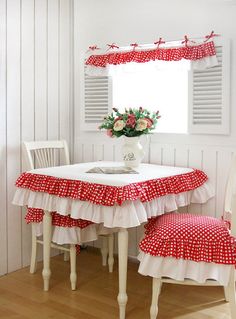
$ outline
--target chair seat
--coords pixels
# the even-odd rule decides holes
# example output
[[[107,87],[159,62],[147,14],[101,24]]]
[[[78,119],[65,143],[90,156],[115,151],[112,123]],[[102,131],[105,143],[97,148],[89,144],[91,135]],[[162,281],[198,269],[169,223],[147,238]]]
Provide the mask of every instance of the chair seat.
[[[82,229],[85,228],[90,225],[94,223],[93,222],[81,219],[74,219],[69,216],[70,215],[63,216],[56,212],[52,212],[52,224],[53,226],[70,227],[78,227]],[[40,209],[27,207],[27,212],[25,218],[27,224],[33,222],[38,223],[43,221],[44,210]]]
[[[212,217],[206,216],[187,214],[172,213],[168,214],[165,214],[156,218],[150,219],[146,226],[145,238],[141,241],[139,246],[141,251],[152,256],[167,257],[173,257],[179,259],[190,260],[197,262],[204,262],[228,265],[236,264],[236,245],[235,238],[231,236],[226,224],[222,221]]]

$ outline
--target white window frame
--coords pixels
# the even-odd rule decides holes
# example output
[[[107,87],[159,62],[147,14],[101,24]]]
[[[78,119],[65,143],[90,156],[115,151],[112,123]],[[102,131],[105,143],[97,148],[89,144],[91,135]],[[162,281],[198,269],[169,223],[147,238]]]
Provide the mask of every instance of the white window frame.
[[[209,94],[204,94],[205,101],[202,102],[200,101],[201,97],[194,100],[194,73],[199,75],[198,82],[207,77],[207,73],[212,74],[213,67],[206,70],[200,71],[190,71],[189,78],[189,101],[188,132],[190,134],[205,134],[226,135],[230,134],[230,42],[228,39],[216,38],[214,42],[219,60],[219,66],[215,67],[222,71],[221,76],[216,76],[215,80],[219,82],[221,88],[215,90],[215,96]],[[202,103],[201,107],[205,110],[206,115],[204,117],[204,110],[199,110],[198,120],[194,114],[198,106],[197,103]],[[207,114],[207,103],[211,103],[212,111],[210,109],[211,115]],[[219,116],[220,124],[214,123],[214,117],[216,117]],[[218,116],[216,108],[214,111],[214,98],[216,103],[218,103]],[[222,52],[222,57],[219,57],[219,47]],[[210,79],[212,85],[215,79]],[[195,93],[200,94],[196,88]],[[201,73],[205,75],[201,77]]]
[[[189,71],[189,96],[188,119],[188,130],[187,134],[205,134],[226,135],[230,134],[230,42],[228,39],[224,39],[221,37],[219,38],[215,38],[214,40],[216,48],[221,47],[222,49],[222,61],[221,92],[218,94],[221,94],[221,123],[219,124],[210,123],[205,124],[203,123],[205,119],[203,119],[202,123],[194,123],[194,114],[196,114],[196,104],[194,107],[194,72],[204,72],[205,74],[209,71],[210,75],[212,68],[202,71]],[[107,101],[106,106],[101,112],[102,115],[97,115],[97,122],[91,123],[86,120],[86,92],[85,77],[89,77],[85,73],[86,65],[84,68],[84,75],[82,87],[83,96],[82,97],[81,128],[85,131],[98,131],[98,126],[102,123],[103,117],[112,111],[112,81],[111,77],[103,77],[107,79],[107,87],[102,93],[107,94]],[[96,109],[100,109],[98,104]],[[168,133],[161,133],[164,134],[170,134]],[[98,78],[102,78],[100,75]],[[93,78],[97,77],[90,77]]]

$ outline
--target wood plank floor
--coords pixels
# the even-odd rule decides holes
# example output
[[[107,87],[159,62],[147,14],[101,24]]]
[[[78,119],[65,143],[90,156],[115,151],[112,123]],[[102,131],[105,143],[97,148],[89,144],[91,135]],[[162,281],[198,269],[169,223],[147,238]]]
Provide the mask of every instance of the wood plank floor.
[[[50,284],[51,287],[49,292],[43,292],[42,287],[42,279],[41,274],[42,266],[39,262],[37,273],[33,275],[29,274],[29,268],[25,268],[0,278],[0,318],[14,319],[18,318],[45,319],[49,318],[66,319],[74,318],[81,319],[118,319],[118,306],[116,301],[118,289],[118,282],[117,261],[116,259],[114,272],[109,274],[107,268],[102,266],[99,252],[88,247],[87,249],[82,251],[77,261],[78,267],[78,289],[72,292],[70,289],[69,274],[69,262],[64,262],[62,256],[53,257],[51,262],[52,276]],[[196,287],[165,284],[162,289],[160,300],[159,315],[158,319],[170,319],[174,318],[183,319],[229,319],[229,307],[223,298],[223,290],[219,287]],[[129,299],[127,306],[127,319],[148,319],[151,294],[151,278],[141,276],[137,272],[138,265],[134,263],[129,263],[128,272],[128,285],[127,290]]]

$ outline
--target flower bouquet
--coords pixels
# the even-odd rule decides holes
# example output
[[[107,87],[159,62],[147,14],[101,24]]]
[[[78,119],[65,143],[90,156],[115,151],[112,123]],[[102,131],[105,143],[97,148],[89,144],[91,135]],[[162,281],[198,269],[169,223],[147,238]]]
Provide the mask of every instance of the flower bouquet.
[[[133,108],[125,109],[125,113],[120,113],[117,108],[113,108],[113,112],[105,117],[103,123],[99,127],[99,129],[107,129],[107,135],[111,137],[118,137],[122,136],[131,137],[135,137],[139,136],[143,134],[148,134],[155,129],[158,119],[160,118],[159,111],[151,113],[147,110],[141,107],[138,109]]]

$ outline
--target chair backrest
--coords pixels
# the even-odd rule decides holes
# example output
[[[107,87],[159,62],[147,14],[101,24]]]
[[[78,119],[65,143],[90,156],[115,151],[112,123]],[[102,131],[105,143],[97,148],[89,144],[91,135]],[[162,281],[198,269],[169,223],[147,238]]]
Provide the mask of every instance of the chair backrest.
[[[27,165],[26,169],[29,170],[36,168],[36,167],[41,168],[51,167],[59,165],[59,160],[60,156],[63,157],[63,164],[68,165],[70,164],[69,156],[69,152],[67,144],[65,140],[60,140],[58,141],[41,141],[23,142],[23,151],[25,155],[26,165]]]
[[[235,153],[232,158],[229,173],[226,189],[224,207],[224,212],[229,213],[230,213],[231,225],[231,229],[232,235],[236,236],[236,153]]]

